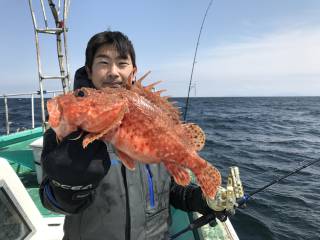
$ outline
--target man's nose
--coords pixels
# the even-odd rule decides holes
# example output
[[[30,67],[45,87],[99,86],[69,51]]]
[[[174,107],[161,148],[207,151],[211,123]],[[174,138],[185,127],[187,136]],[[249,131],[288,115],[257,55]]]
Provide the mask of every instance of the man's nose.
[[[119,74],[118,75],[119,71],[117,70],[119,70],[116,64],[113,64],[110,66],[109,75],[114,76],[118,76]]]

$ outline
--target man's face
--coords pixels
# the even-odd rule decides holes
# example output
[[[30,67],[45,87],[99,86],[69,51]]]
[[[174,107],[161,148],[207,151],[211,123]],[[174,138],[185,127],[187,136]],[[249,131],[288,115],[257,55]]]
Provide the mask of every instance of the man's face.
[[[106,87],[118,88],[119,87],[125,87],[127,83],[129,78],[133,77],[136,71],[136,70],[133,66],[131,58],[129,55],[126,58],[120,57],[118,51],[111,45],[104,45],[99,48],[95,54],[93,62],[91,71],[87,68],[88,77],[92,82],[96,89],[100,89]]]

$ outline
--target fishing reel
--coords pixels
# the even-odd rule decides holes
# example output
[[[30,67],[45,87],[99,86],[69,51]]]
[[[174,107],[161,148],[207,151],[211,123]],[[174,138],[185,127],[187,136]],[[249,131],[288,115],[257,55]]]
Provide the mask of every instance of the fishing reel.
[[[240,177],[239,168],[235,166],[231,166],[230,169],[226,188],[220,186],[217,191],[216,195],[214,199],[206,198],[207,203],[210,208],[218,212],[224,211],[228,214],[225,215],[233,215],[235,214],[235,210],[238,206],[237,202],[238,200],[243,198],[244,196],[243,186]]]

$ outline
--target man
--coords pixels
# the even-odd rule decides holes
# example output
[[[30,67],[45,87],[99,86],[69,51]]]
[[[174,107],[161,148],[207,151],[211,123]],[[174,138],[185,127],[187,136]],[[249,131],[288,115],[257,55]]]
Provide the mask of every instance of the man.
[[[118,159],[110,145],[106,146],[103,142],[98,140],[88,145],[86,149],[82,148],[83,135],[79,137],[79,132],[74,132],[59,142],[53,130],[49,129],[44,135],[44,145],[42,155],[42,164],[44,177],[40,190],[40,194],[43,205],[47,208],[66,215],[64,227],[64,240],[111,239],[166,239],[168,235],[169,215],[169,204],[186,211],[197,211],[203,214],[213,213],[203,198],[200,187],[192,185],[185,187],[175,184],[162,164],[145,164],[137,163],[135,171],[127,170]],[[85,66],[77,71],[75,77],[74,88],[89,87],[100,89],[106,87],[118,88],[125,87],[128,82],[133,80],[137,71],[134,48],[131,42],[126,36],[119,32],[106,31],[96,34],[89,40],[86,50],[86,61]]]

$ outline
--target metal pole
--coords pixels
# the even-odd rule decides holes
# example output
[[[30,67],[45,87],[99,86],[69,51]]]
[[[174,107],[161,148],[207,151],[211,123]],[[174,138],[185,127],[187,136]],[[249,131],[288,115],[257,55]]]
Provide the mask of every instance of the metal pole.
[[[61,0],[58,1],[58,6],[57,10],[58,16],[60,14]]]
[[[70,91],[71,88],[70,83],[69,65],[68,58],[67,40],[67,32],[68,30],[66,26],[67,26],[67,19],[69,11],[70,3],[72,1],[68,0],[65,0],[64,2],[63,19],[64,25],[63,29],[64,47],[65,53],[64,51],[65,57],[66,74],[66,78],[64,80],[66,81],[65,85],[67,85],[67,91]],[[65,90],[64,93],[66,93]]]
[[[44,96],[44,91],[42,81],[42,79],[40,79],[40,90],[41,106],[41,111],[42,119],[43,133],[46,129],[45,128],[45,111]]]
[[[29,5],[31,13],[33,24],[34,26],[34,30],[38,29],[37,28],[37,24],[35,14],[33,10],[32,0],[29,0]]]
[[[56,7],[53,1],[52,0],[48,0],[55,22],[57,28],[61,28],[62,31],[56,32],[56,44],[58,57],[58,61],[60,70],[60,75],[65,77],[61,78],[62,87],[65,94],[69,89],[69,80],[68,71],[66,75],[65,68],[66,63],[67,65],[67,55],[64,55],[62,51],[62,44],[61,33],[63,33],[64,37],[64,42],[65,54],[66,52],[66,37],[65,39],[66,31],[66,13],[66,6],[68,5],[67,0],[64,1],[64,12],[62,22],[59,18],[59,15],[57,11]]]
[[[7,97],[5,94],[4,96],[5,111],[6,123],[6,133],[9,134],[10,132],[9,120],[8,109]]]
[[[34,94],[31,94],[31,107],[32,121],[32,128],[36,127],[35,126],[35,125],[34,121],[35,123],[34,118]]]
[[[46,30],[48,27],[48,23],[46,14],[44,5],[43,0],[40,0],[42,9],[43,16],[44,18],[45,26]]]

